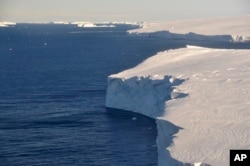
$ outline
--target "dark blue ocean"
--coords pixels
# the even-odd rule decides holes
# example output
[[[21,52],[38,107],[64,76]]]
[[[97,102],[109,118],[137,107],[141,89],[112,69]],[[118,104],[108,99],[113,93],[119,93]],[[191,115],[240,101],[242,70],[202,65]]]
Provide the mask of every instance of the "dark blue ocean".
[[[157,52],[171,48],[185,47],[185,43],[181,41],[168,41],[161,39],[137,37],[129,36],[125,31],[137,27],[129,25],[118,25],[114,28],[79,28],[74,25],[36,24],[18,24],[14,27],[0,28],[0,166],[29,165],[69,165],[104,166],[147,166],[157,165],[157,148],[155,142],[157,133],[154,120],[141,115],[115,110],[107,110],[104,105],[107,86],[107,76],[134,66]],[[131,119],[137,116],[137,120]]]
[[[96,166],[152,166],[157,165],[157,149],[155,141],[157,134],[154,120],[138,114],[116,110],[107,110],[104,105],[107,86],[107,76],[121,71],[136,65],[157,52],[169,49],[185,47],[187,43],[181,40],[169,40],[158,38],[137,37],[128,35],[125,31],[138,27],[129,25],[118,25],[113,28],[80,28],[75,25],[35,24],[18,24],[14,27],[0,28],[0,166],[41,165],[73,165]],[[218,45],[232,47],[227,43],[204,43],[200,41],[200,45],[206,45],[218,48]],[[135,116],[138,120],[133,120]]]

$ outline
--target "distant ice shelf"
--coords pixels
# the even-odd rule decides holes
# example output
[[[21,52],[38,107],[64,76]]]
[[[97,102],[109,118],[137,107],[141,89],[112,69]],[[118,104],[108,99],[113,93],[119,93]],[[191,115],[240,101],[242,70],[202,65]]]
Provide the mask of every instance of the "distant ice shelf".
[[[76,25],[77,27],[88,28],[113,28],[117,26],[118,25],[133,25],[137,27],[142,27],[140,26],[144,23],[142,22],[95,22],[77,21],[73,22],[67,21],[54,21],[50,22],[25,22],[23,23],[32,24],[58,24],[67,25],[71,24],[72,25]],[[5,27],[14,26],[20,23],[10,22],[4,21],[6,22],[0,22],[0,27]]]
[[[158,32],[143,33],[131,32],[130,35],[138,36],[151,37],[163,38],[170,39],[179,39],[183,40],[204,41],[216,41],[233,42],[250,42],[250,37],[241,36],[225,35],[207,35],[199,34],[191,32],[184,34],[173,33],[168,31],[156,31]]]
[[[196,40],[222,41],[239,42],[250,42],[250,29],[248,28],[250,24],[250,15],[246,16],[228,18],[206,19],[195,20],[179,21],[166,22],[156,23],[147,23],[145,22],[141,24],[142,28],[136,29],[128,32],[132,35],[141,35],[151,37],[159,37],[175,39]]]

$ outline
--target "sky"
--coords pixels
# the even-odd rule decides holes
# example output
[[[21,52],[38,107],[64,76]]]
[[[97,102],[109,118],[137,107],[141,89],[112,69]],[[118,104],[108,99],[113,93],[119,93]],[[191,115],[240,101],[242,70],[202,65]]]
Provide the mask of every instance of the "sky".
[[[0,0],[0,21],[27,22],[38,22],[61,21],[93,21],[97,22],[106,21],[146,21],[150,22],[161,21],[195,19],[205,18],[226,17],[248,15],[250,14],[250,0],[126,0],[122,1],[114,0]]]

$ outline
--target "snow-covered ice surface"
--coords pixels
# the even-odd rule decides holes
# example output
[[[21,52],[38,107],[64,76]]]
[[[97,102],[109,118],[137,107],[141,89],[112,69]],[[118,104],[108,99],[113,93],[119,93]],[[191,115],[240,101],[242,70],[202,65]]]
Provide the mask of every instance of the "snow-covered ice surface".
[[[157,140],[158,154],[158,165],[161,166],[190,164],[197,165],[229,166],[229,149],[250,149],[250,85],[250,50],[222,49],[215,49],[192,46],[185,48],[161,52],[145,61],[134,68],[126,70],[120,73],[109,76],[107,93],[106,106],[121,109],[138,112],[156,119],[158,134]],[[231,35],[237,30],[240,36],[250,36],[249,29],[250,25],[249,21],[245,23],[242,19],[238,19],[239,23],[239,27],[236,26],[237,20],[231,21],[232,24],[227,23],[229,19],[225,19],[224,25],[223,20],[219,19],[208,23],[209,27],[221,27],[221,30],[216,29],[213,34],[221,34],[227,33]],[[208,34],[209,29],[205,29],[203,25],[204,21],[199,24],[195,21],[197,26],[200,25],[203,27],[195,27],[200,34]],[[176,25],[182,24],[188,31],[191,28],[187,25],[191,22],[183,22]],[[193,27],[192,20],[190,26]],[[202,28],[204,28],[204,33],[202,33]]]

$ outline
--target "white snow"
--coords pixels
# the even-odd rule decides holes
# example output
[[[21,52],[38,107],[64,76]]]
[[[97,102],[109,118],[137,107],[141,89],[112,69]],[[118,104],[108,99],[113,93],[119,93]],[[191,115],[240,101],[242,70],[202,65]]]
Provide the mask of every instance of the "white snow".
[[[229,166],[229,149],[250,149],[250,110],[250,50],[222,49],[214,49],[191,46],[184,48],[161,52],[154,56],[146,60],[134,68],[126,70],[120,73],[109,76],[106,104],[107,107],[122,109],[140,113],[156,119],[158,134],[157,138],[158,156],[158,166],[177,165],[182,165],[187,162],[196,165]],[[210,34],[210,27],[220,27],[216,34],[223,34],[231,31],[240,36],[250,36],[249,30],[250,24],[243,21],[246,17],[237,20],[232,19],[231,24],[228,18],[223,24],[223,19],[218,19],[207,24],[203,21],[179,22],[174,27],[181,25],[188,30],[196,25],[196,30],[201,34]],[[154,24],[155,28],[161,25]],[[236,28],[239,33],[236,33]]]
[[[72,22],[72,24],[75,24],[79,27],[84,27],[87,28],[85,27],[89,28],[102,27],[115,27],[115,25],[108,23],[99,23],[85,22]]]

